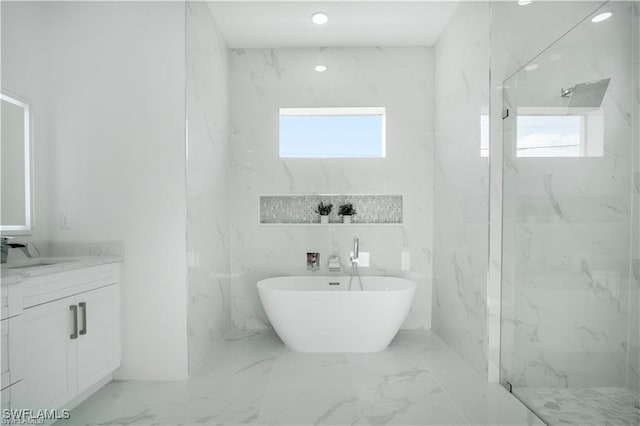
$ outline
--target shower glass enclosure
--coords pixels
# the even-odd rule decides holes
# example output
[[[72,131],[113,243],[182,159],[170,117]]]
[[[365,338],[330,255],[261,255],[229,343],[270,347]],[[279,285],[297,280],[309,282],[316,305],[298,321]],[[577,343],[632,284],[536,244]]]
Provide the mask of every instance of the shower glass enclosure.
[[[639,349],[640,229],[639,200],[640,194],[640,168],[638,68],[638,2],[608,2],[504,82],[503,241],[501,352],[501,383],[549,424],[640,424],[640,353]]]

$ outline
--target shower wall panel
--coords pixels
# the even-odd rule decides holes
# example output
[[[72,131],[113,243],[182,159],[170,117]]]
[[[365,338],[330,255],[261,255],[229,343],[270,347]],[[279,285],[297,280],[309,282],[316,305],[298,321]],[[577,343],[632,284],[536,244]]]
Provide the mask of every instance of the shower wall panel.
[[[632,257],[631,274],[632,278],[630,286],[629,331],[627,377],[626,384],[628,388],[636,392],[640,391],[640,3],[635,3],[633,17],[634,62],[633,75],[634,80],[633,85],[635,89],[634,93],[638,94],[633,103],[634,112],[633,135],[633,179],[632,198],[633,202],[632,213]]]
[[[614,14],[610,20],[595,24],[588,20],[537,56],[513,77],[505,81],[505,104],[510,116],[504,120],[504,167],[502,299],[502,377],[516,387],[569,387],[624,386],[627,369],[630,295],[633,284],[630,273],[631,255],[632,175],[631,30],[630,3],[611,4]],[[546,157],[526,157],[522,145],[526,140],[524,120],[533,116],[580,116],[587,135],[601,138],[603,150],[594,156],[567,157],[551,151]],[[571,99],[560,96],[561,89],[605,78],[612,78],[601,106],[591,105],[587,108],[569,109]],[[593,131],[589,126],[598,120],[602,129]],[[539,129],[529,138],[540,137],[547,129]],[[585,118],[595,114],[597,119]]]

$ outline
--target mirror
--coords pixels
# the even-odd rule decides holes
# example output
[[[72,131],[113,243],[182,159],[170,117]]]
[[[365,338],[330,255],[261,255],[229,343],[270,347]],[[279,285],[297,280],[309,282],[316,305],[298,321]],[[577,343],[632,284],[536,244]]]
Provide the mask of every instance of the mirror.
[[[1,187],[0,232],[11,234],[29,234],[31,230],[31,154],[30,131],[30,110],[28,104],[5,94],[0,94],[1,128],[0,150],[1,160]]]

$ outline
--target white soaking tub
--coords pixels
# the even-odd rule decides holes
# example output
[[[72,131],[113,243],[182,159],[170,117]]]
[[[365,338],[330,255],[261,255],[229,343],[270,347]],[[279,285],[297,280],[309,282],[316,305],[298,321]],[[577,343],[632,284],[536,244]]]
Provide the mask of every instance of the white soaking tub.
[[[348,291],[349,276],[285,276],[262,280],[257,283],[260,299],[270,321],[278,335],[290,350],[298,352],[325,352],[342,353],[357,352],[361,353],[382,351],[386,348],[398,331],[410,309],[417,284],[406,279],[375,276],[366,276],[362,277],[364,291],[361,291],[357,277],[353,278],[352,290]]]

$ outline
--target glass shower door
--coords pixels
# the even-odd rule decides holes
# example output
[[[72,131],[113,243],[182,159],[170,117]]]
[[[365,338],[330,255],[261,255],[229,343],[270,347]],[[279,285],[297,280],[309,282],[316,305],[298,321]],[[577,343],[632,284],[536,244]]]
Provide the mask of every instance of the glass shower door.
[[[549,424],[640,424],[638,397],[640,367],[638,317],[640,278],[638,257],[639,234],[638,199],[640,192],[639,164],[637,77],[638,60],[637,5],[631,2],[609,2],[504,82],[503,241],[501,352],[501,382]]]

